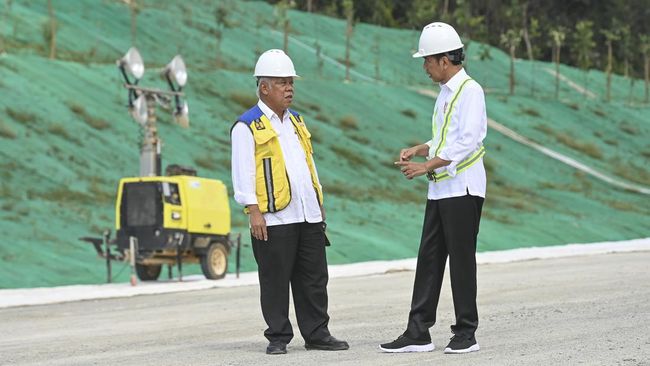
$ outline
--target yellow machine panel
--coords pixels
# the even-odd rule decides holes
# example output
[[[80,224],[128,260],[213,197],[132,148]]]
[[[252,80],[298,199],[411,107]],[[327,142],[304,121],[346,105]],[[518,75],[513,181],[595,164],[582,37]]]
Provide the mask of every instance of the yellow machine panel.
[[[181,180],[183,189],[184,197],[187,203],[188,211],[188,231],[192,233],[203,233],[217,235],[227,235],[230,231],[231,226],[230,217],[230,211],[227,191],[226,187],[221,181],[190,176],[180,176],[176,178]]]
[[[148,177],[126,178],[121,179],[119,184],[116,203],[116,229],[121,229],[122,198],[125,185],[131,183],[158,183],[159,185],[163,224],[164,229],[175,229],[186,230],[190,233],[198,233],[214,235],[228,235],[231,229],[230,212],[227,189],[222,181],[191,176],[169,176],[157,177]]]

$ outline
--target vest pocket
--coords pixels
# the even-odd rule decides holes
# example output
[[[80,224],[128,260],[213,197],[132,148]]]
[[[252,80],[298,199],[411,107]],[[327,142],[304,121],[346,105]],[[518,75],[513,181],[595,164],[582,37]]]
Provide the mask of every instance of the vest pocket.
[[[262,160],[263,164],[264,176],[267,198],[268,208],[268,212],[272,213],[277,211],[275,203],[274,191],[273,178],[271,158],[263,158]]]

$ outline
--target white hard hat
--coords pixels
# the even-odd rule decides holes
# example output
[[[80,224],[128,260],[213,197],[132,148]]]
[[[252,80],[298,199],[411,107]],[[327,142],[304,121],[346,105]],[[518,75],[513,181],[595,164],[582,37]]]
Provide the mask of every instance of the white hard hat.
[[[254,75],[256,77],[298,77],[294,68],[293,62],[291,60],[281,49],[272,49],[263,53],[259,58],[256,64]]]
[[[418,52],[413,54],[414,58],[438,54],[447,52],[462,48],[463,44],[458,34],[453,27],[448,24],[440,22],[434,22],[424,27],[419,40]]]

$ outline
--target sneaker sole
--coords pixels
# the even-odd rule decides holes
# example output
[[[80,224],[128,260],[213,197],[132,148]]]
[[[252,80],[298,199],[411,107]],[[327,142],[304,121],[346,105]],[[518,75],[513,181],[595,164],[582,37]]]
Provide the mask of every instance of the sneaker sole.
[[[349,345],[335,347],[329,346],[323,346],[305,345],[305,349],[307,350],[311,350],[332,351],[340,351],[347,350],[349,349]]]
[[[480,350],[478,343],[477,343],[465,349],[457,349],[445,348],[444,353],[447,354],[461,354],[466,353],[475,352]]]
[[[421,345],[411,345],[400,348],[394,349],[384,348],[380,346],[379,347],[380,350],[384,352],[391,353],[397,353],[420,352],[430,352],[434,350],[435,348],[434,344],[430,343],[431,344]]]

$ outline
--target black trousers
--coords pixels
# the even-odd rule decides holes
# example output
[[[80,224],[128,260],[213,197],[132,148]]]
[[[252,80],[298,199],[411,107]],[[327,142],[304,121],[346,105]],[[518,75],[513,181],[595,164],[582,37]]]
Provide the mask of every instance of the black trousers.
[[[418,255],[411,307],[407,328],[404,335],[412,339],[430,341],[429,328],[436,323],[436,313],[447,257],[449,257],[450,277],[456,322],[451,328],[453,333],[460,336],[473,336],[478,326],[478,314],[476,302],[477,287],[476,276],[476,245],[482,207],[484,198],[467,195],[466,196],[427,201],[421,241]]]
[[[328,328],[329,317],[327,313],[328,301],[327,289],[328,273],[325,249],[325,235],[321,223],[305,223],[299,223],[267,227],[268,241],[266,242],[252,238],[253,249],[258,268],[261,296],[261,305],[263,316],[268,327],[263,334],[270,341],[281,341],[288,344],[293,337],[293,330],[288,317],[289,307],[289,286],[291,285],[296,316],[301,335],[307,342],[322,339],[330,334]]]

